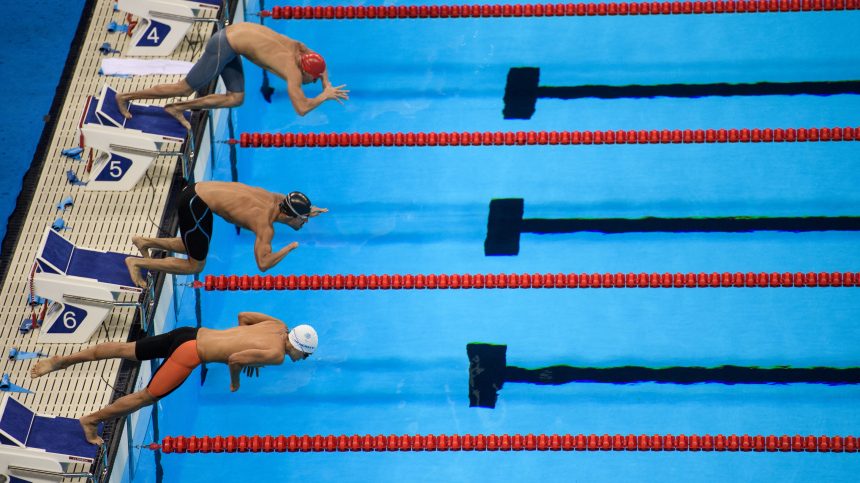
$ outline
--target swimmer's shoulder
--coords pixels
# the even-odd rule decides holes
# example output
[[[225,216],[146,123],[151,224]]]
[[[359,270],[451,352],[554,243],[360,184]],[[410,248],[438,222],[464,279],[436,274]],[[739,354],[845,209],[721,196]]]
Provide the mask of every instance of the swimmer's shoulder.
[[[281,331],[287,327],[285,323],[279,320],[275,319],[270,319],[255,325],[259,326],[263,326],[269,328],[275,327]]]

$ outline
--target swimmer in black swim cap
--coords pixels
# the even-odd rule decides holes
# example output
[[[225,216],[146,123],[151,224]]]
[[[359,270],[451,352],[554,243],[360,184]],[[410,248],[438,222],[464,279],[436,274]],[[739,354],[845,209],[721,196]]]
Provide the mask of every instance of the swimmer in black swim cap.
[[[254,255],[259,269],[264,272],[278,264],[284,257],[298,246],[298,241],[279,249],[272,248],[276,223],[285,224],[299,231],[310,218],[329,210],[312,206],[304,194],[295,192],[285,195],[235,182],[207,181],[189,185],[178,195],[177,202],[180,236],[175,238],[150,238],[138,236],[132,237],[132,242],[138,249],[143,257],[128,257],[126,261],[132,280],[138,287],[146,287],[146,282],[141,275],[141,269],[156,270],[168,273],[185,275],[199,273],[204,269],[213,232],[213,215],[220,216],[237,227],[252,231],[257,238],[254,244]],[[176,257],[154,258],[150,257],[150,248],[186,254],[187,258]]]
[[[288,194],[285,198],[279,205],[280,212],[289,217],[284,223],[298,231],[308,220],[310,216],[318,216],[323,210],[315,211],[307,196],[300,192],[295,191]]]

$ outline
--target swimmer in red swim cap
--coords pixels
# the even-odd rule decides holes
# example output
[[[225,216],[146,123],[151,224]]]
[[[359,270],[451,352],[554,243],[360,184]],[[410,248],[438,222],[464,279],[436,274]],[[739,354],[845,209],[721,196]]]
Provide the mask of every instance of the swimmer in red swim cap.
[[[224,82],[227,92],[169,104],[163,108],[187,128],[191,127],[183,114],[184,110],[197,109],[229,108],[242,105],[244,101],[244,77],[241,56],[262,68],[287,81],[287,91],[296,113],[302,117],[326,101],[335,100],[341,104],[348,99],[349,91],[343,89],[345,85],[333,87],[328,78],[326,63],[322,57],[308,48],[302,43],[280,34],[264,26],[251,22],[240,22],[227,27],[211,37],[202,56],[184,79],[174,84],[162,84],[149,89],[127,93],[120,93],[116,97],[121,113],[127,118],[132,118],[126,107],[129,101],[139,99],[159,99],[184,96],[189,96],[219,76]],[[312,98],[307,98],[300,86],[315,83],[319,78],[324,92]]]

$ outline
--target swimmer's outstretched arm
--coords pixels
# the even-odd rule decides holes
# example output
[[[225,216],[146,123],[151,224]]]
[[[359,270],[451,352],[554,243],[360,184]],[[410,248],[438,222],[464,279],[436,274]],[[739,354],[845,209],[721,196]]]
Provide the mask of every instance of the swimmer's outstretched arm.
[[[255,349],[251,349],[232,354],[228,360],[228,365],[230,372],[231,380],[230,389],[233,393],[238,390],[240,386],[240,376],[244,367],[251,365],[253,366],[260,365],[281,365],[284,361],[285,357],[284,353],[273,349],[267,350]]]
[[[296,84],[288,83],[288,94],[295,111],[298,115],[303,116],[315,109],[328,100],[335,100],[343,105],[343,100],[349,100],[348,95],[350,91],[342,89],[347,86],[345,84],[334,88],[330,85],[324,88],[323,92],[314,98],[308,99],[301,88],[300,83]]]
[[[276,252],[272,252],[272,247],[271,242],[274,236],[274,227],[268,226],[255,232],[257,236],[254,247],[254,254],[259,269],[264,272],[278,264],[285,256],[293,250],[298,247],[298,243],[294,242]]]
[[[321,81],[322,88],[324,89],[331,86],[331,83],[328,77],[328,75],[327,68],[322,74],[320,77]]]
[[[301,72],[297,69],[291,70],[273,69],[272,73],[287,81],[287,91],[295,111],[298,115],[303,116],[319,106],[327,100],[337,100],[340,104],[344,104],[342,100],[348,100],[349,90],[342,90],[346,85],[335,87],[324,81],[324,88],[322,93],[315,97],[310,99],[306,97],[301,87],[302,83],[302,79]]]
[[[320,208],[313,206],[312,205],[311,210],[311,211],[308,215],[308,217],[312,217],[319,216],[320,214],[328,212],[329,210],[325,208]]]
[[[258,323],[267,321],[272,320],[283,323],[283,322],[276,318],[268,315],[256,312],[242,312],[238,314],[238,326],[246,326],[253,325]]]

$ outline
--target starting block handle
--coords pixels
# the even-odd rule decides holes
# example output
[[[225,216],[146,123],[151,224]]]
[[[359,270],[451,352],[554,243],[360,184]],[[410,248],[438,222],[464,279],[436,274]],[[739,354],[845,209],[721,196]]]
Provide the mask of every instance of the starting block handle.
[[[154,150],[150,150],[126,146],[114,144],[110,144],[109,147],[112,151],[133,154],[149,156],[179,156],[182,160],[182,165],[183,175],[186,180],[189,179],[190,173],[188,173],[188,163],[187,158],[183,152],[171,152]],[[193,144],[193,138],[192,140],[192,146]],[[193,156],[193,150],[192,152],[192,158]]]
[[[141,313],[142,327],[146,333],[148,332],[150,319],[147,316],[147,310],[142,304],[135,302],[117,302],[110,300],[97,299],[93,298],[74,295],[64,294],[63,297],[65,300],[112,307],[125,307],[130,306],[137,307]]]
[[[65,478],[85,478],[94,483],[97,481],[91,473],[67,473],[23,467],[8,465],[8,469],[12,471],[16,471],[32,473]]]
[[[211,23],[215,23],[219,29],[222,28],[220,20],[216,18],[210,19],[204,19],[188,16],[167,13],[163,12],[153,11],[148,11],[150,18],[157,18],[169,20],[175,20],[189,22]]]
[[[157,18],[171,20],[175,20],[187,22],[192,22],[197,21],[195,17],[167,13],[163,12],[153,11],[148,11],[150,18]]]

